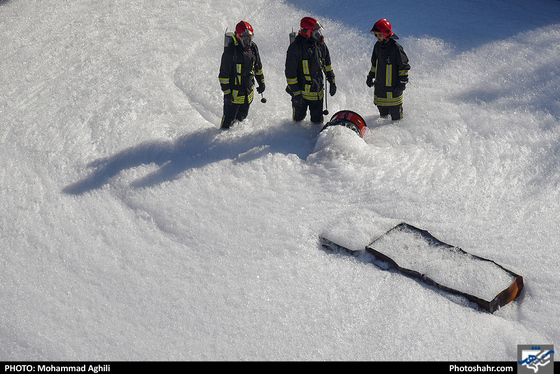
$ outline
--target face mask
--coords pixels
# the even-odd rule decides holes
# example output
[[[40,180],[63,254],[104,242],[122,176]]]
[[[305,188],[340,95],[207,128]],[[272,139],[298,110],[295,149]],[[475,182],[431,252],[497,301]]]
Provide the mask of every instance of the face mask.
[[[242,45],[246,48],[250,47],[252,40],[252,35],[242,35],[240,38]]]
[[[320,28],[318,29],[313,31],[311,35],[311,38],[320,43],[321,43],[324,41],[324,37],[322,32],[322,28]]]

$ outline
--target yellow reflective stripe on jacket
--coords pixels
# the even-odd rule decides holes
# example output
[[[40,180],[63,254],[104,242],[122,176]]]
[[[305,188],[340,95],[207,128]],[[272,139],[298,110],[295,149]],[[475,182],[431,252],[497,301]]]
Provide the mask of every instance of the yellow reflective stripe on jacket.
[[[318,92],[311,92],[311,84],[306,84],[303,91],[300,92],[305,100],[315,101],[320,100],[324,97],[324,90],[322,89]],[[302,60],[302,64],[303,72],[305,78],[307,82],[312,82],[311,73],[309,67],[309,60]],[[331,69],[332,71],[332,66]],[[296,81],[297,83],[297,78]]]
[[[293,91],[291,92],[295,95],[300,95],[301,93],[301,91],[299,89],[298,81],[297,77],[295,78],[287,78],[287,83],[291,90],[295,90],[294,89],[297,91]]]
[[[232,103],[235,104],[245,104],[246,100],[246,96],[242,95],[239,95],[239,91],[233,89],[232,94]],[[254,96],[254,91],[251,91],[247,97],[247,103],[252,103]]]
[[[309,85],[306,85],[306,89],[304,91],[300,91],[304,99],[308,100],[313,101],[321,100],[324,96],[324,90],[322,89],[318,92],[313,92],[309,91]]]
[[[371,69],[370,70],[373,74],[374,72],[374,77],[377,71],[378,63],[378,62],[377,60],[375,65],[372,65]]]
[[[306,81],[311,82],[312,80],[310,73],[309,66],[309,60],[302,60],[303,72]]]
[[[235,85],[240,85],[242,80],[241,76],[242,70],[242,64],[236,64],[236,72],[237,74],[235,80]]]
[[[386,67],[386,86],[388,87],[392,86],[392,76],[393,66],[392,64],[388,64]]]
[[[302,60],[303,72],[303,73],[306,77],[307,80],[307,76],[310,75],[309,66],[309,61],[307,60]]]
[[[401,95],[397,97],[393,97],[393,93],[392,92],[388,92],[386,97],[380,97],[376,95],[374,95],[374,104],[378,106],[394,106],[399,105],[403,103],[403,97],[402,93]]]

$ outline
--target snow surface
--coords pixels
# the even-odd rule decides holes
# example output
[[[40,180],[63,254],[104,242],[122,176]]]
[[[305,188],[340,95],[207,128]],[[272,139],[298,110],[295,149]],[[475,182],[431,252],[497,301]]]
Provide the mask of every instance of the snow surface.
[[[462,1],[344,1],[184,0],[168,1],[122,0],[0,1],[0,119],[0,229],[0,360],[516,360],[517,344],[560,344],[560,193],[560,2],[556,0]],[[372,229],[358,233],[372,240],[401,220],[430,231],[437,238],[494,261],[525,277],[523,296],[490,315],[399,274],[383,270],[355,258],[322,251],[318,236],[350,221]],[[292,124],[283,66],[290,33],[307,14],[317,16],[324,25],[339,89],[328,101],[329,111],[352,110],[362,115],[369,126],[364,141],[344,128],[321,136],[311,123]],[[218,133],[222,99],[217,77],[224,32],[243,18],[254,26],[267,80],[266,104],[254,101],[248,119],[227,133]],[[405,93],[405,119],[397,123],[379,120],[365,81],[374,40],[368,29],[379,18],[389,18],[411,61],[410,83]]]

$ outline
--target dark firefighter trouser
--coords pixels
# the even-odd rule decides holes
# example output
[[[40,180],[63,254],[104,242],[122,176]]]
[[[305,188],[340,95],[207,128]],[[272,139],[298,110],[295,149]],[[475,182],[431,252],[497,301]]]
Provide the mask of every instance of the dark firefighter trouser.
[[[249,103],[242,104],[224,103],[223,114],[222,120],[220,128],[229,128],[236,121],[243,121],[247,117],[250,105]]]
[[[293,120],[296,122],[302,121],[306,116],[308,107],[310,112],[311,122],[318,124],[323,122],[323,99],[317,100],[307,100],[303,99],[300,105],[294,103],[292,99],[293,116]]]
[[[382,117],[386,117],[390,115],[392,120],[399,120],[403,118],[403,111],[402,104],[395,106],[378,106],[379,112]]]

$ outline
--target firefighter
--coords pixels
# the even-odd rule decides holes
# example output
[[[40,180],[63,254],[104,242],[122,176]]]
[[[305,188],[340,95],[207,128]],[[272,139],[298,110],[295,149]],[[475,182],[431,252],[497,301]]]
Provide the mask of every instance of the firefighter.
[[[237,24],[232,37],[232,43],[226,46],[222,55],[219,76],[219,80],[224,96],[223,116],[220,127],[222,129],[229,129],[235,121],[242,121],[247,117],[250,105],[252,103],[254,95],[254,82],[256,78],[258,84],[257,91],[259,94],[265,91],[265,83],[262,65],[257,45],[252,41],[254,33],[252,27],[248,22],[242,21]]]
[[[292,117],[295,122],[301,121],[306,117],[308,108],[312,122],[318,124],[323,123],[324,73],[329,83],[329,93],[332,97],[336,92],[335,76],[331,63],[330,52],[324,41],[324,37],[322,33],[322,27],[316,19],[309,17],[304,17],[301,21],[298,35],[288,48],[285,66],[285,74],[288,85],[286,90],[292,97]]]
[[[386,117],[390,115],[392,120],[400,120],[403,116],[403,92],[408,82],[408,73],[410,66],[408,62],[408,58],[402,47],[395,39],[399,39],[392,30],[391,25],[387,19],[381,19],[375,23],[370,32],[377,37],[377,41],[374,46],[371,59],[372,65],[367,77],[366,83],[368,87],[374,86],[374,103],[377,107],[381,116]]]

